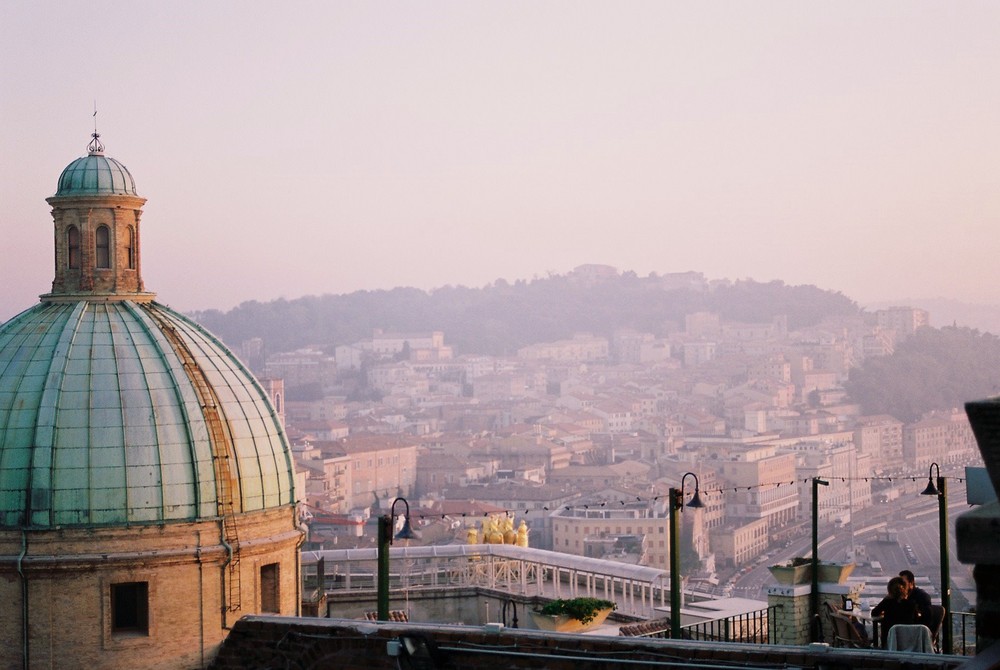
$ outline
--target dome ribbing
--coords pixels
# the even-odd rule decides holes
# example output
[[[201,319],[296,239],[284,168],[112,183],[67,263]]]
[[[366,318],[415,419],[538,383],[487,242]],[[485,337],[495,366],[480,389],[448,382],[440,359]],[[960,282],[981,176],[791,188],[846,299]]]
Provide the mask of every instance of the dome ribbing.
[[[56,196],[105,195],[137,195],[134,179],[126,167],[115,159],[98,152],[93,152],[70,163],[62,172],[58,181]]]
[[[42,303],[0,326],[0,527],[105,526],[207,519],[220,516],[219,496],[231,501],[237,513],[293,505],[293,467],[287,440],[262,387],[223,344],[189,319],[155,302],[125,302],[86,301]]]

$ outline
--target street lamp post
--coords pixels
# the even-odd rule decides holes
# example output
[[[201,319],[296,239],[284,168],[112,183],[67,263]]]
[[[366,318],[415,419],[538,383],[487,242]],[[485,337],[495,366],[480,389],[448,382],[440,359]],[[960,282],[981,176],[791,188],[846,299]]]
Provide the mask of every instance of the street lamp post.
[[[941,604],[944,609],[944,621],[942,625],[942,652],[950,655],[953,650],[953,631],[950,623],[952,614],[951,605],[950,565],[948,547],[948,519],[946,479],[940,475],[940,467],[935,461],[929,468],[927,487],[920,493],[924,495],[936,495],[938,499],[939,511]],[[932,474],[936,469],[937,475],[936,488]]]
[[[687,472],[682,476],[680,488],[670,488],[668,495],[668,507],[670,555],[669,565],[670,573],[670,599],[671,639],[679,639],[681,635],[681,596],[679,523],[678,510],[683,511],[684,487],[684,482],[689,475],[695,479],[695,491],[687,507],[700,508],[705,506],[699,495],[699,485],[697,475],[691,472]]]
[[[812,481],[812,552],[811,563],[812,571],[810,601],[810,609],[812,637],[813,642],[820,642],[821,628],[819,612],[819,571],[818,548],[818,489],[819,485],[828,486],[829,482],[813,476]]]
[[[394,538],[392,532],[396,515],[395,508],[397,503],[402,502],[405,507],[403,528],[395,535],[395,539],[415,539],[420,537],[420,532],[411,528],[409,506],[407,501],[403,498],[396,498],[391,506],[389,515],[383,515],[378,518],[377,580],[377,621],[389,621],[389,549]]]

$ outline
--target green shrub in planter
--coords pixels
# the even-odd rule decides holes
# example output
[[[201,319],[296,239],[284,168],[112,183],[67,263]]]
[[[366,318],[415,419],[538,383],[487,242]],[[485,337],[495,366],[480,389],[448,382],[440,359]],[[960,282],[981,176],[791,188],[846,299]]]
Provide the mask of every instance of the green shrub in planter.
[[[564,615],[577,620],[584,624],[590,623],[594,618],[597,612],[607,609],[616,610],[616,603],[606,600],[587,597],[579,597],[571,599],[560,599],[549,602],[539,610],[541,614],[552,616]]]

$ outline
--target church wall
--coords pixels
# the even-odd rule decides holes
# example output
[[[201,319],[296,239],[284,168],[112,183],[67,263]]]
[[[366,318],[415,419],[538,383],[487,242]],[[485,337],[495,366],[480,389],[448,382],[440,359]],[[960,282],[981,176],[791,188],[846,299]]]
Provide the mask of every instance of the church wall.
[[[299,614],[300,600],[300,566],[298,549],[304,536],[293,524],[295,513],[291,507],[244,515],[241,517],[240,534],[241,547],[240,556],[242,606],[240,610],[227,614],[228,625],[233,625],[238,618],[246,614],[263,612],[265,597],[262,593],[261,570],[264,566],[278,564],[278,605],[281,611],[269,613],[291,616]]]
[[[242,615],[262,612],[260,566],[277,565],[280,615],[298,614],[298,547],[302,533],[294,526],[295,512],[292,506],[236,517],[240,536],[240,611],[223,612],[228,553],[220,541],[220,524],[214,521],[119,528],[65,529],[26,532],[27,551],[20,565],[28,579],[29,658],[31,668],[71,667],[188,669],[205,667],[215,656],[230,627]],[[0,532],[0,663],[0,667],[22,667],[22,581],[17,571],[23,536],[19,531]],[[131,582],[148,583],[148,632],[112,632],[111,585]]]

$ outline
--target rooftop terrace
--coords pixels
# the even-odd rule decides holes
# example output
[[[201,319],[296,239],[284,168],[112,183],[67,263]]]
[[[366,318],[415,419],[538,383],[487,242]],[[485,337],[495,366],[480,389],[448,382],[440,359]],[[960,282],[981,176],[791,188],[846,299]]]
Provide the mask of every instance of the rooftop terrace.
[[[303,552],[305,592],[319,618],[247,617],[236,623],[213,668],[395,668],[570,669],[590,668],[699,667],[714,669],[855,668],[939,669],[988,667],[986,654],[972,659],[962,656],[834,647],[829,644],[776,644],[774,632],[786,612],[762,602],[740,599],[687,603],[681,611],[687,639],[665,639],[669,580],[661,570],[508,545],[454,545],[433,547],[392,547],[391,606],[410,621],[366,621],[375,603],[375,550]],[[604,625],[587,633],[557,633],[535,630],[526,610],[550,598],[586,595],[614,600],[620,607]],[[327,587],[316,588],[321,579]]]

